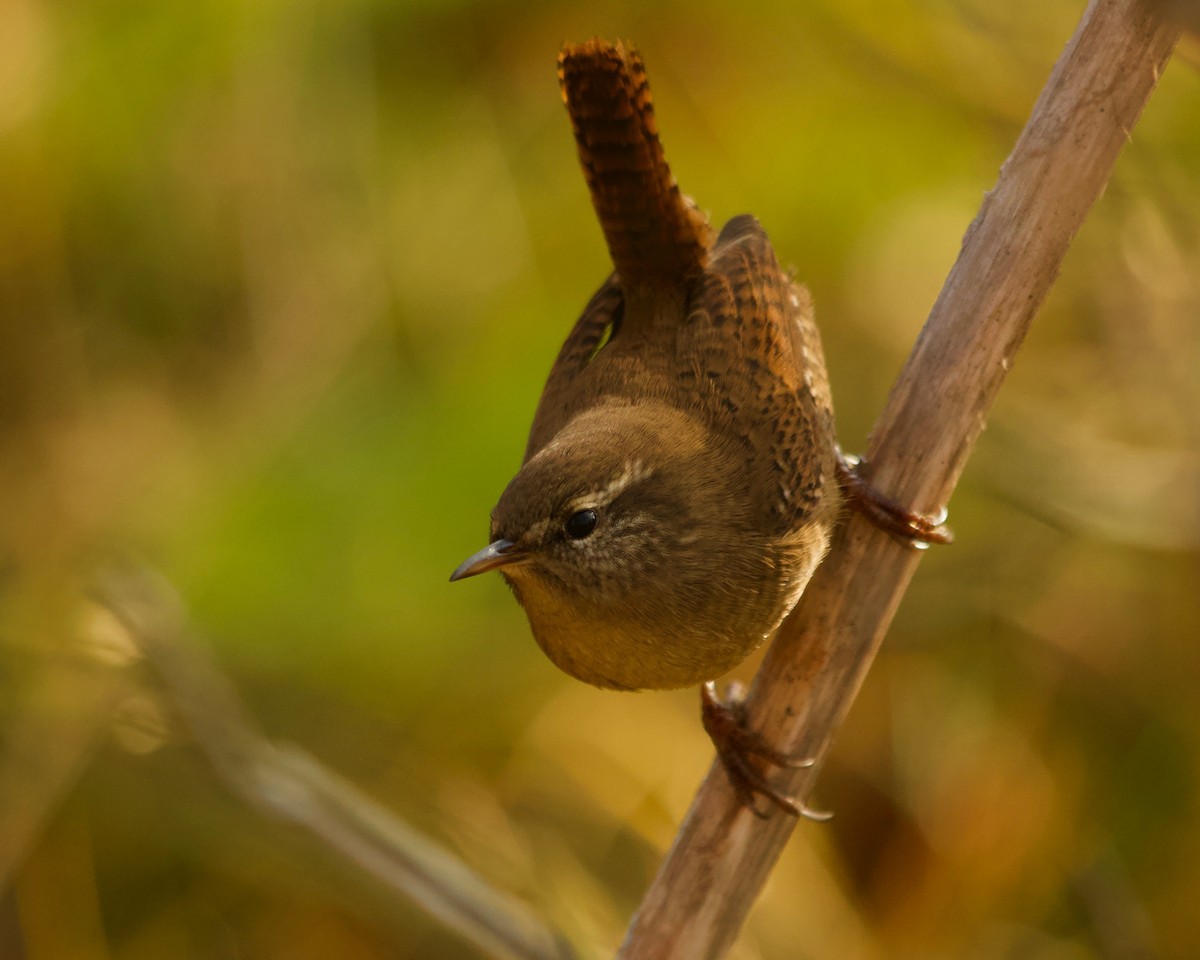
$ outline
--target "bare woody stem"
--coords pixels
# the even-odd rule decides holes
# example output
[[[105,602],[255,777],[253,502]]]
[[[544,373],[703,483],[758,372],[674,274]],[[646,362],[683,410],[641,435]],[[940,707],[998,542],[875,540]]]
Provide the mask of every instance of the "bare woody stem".
[[[1120,151],[1157,82],[1180,33],[1145,0],[1092,0],[1035,106],[1030,119],[964,240],[962,250],[874,429],[867,454],[872,484],[902,503],[927,511],[948,501],[1013,358],[1053,282],[1069,244],[1104,187]],[[850,707],[921,557],[856,516],[841,529],[830,553],[768,653],[747,703],[752,724],[779,748],[794,755],[823,756]],[[720,958],[727,950],[796,824],[780,813],[761,820],[741,805],[717,765],[713,765],[630,927],[619,960]],[[797,796],[806,797],[818,768],[809,768],[779,782]]]

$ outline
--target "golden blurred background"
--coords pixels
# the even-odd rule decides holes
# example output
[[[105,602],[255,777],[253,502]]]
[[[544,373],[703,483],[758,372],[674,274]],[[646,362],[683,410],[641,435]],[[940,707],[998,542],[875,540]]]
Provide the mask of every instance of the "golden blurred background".
[[[802,3],[503,3],[463,0],[51,4],[10,0],[0,6],[0,851],[0,956],[38,960],[468,958],[480,955],[412,905],[387,896],[294,829],[265,818],[227,792],[152,681],[114,694],[78,653],[80,571],[114,547],[148,558],[178,587],[219,662],[269,736],[301,745],[564,930],[585,957],[610,955],[711,757],[694,693],[626,695],[596,691],[560,675],[539,652],[499,577],[448,585],[453,566],[485,543],[489,508],[518,464],[535,401],[564,333],[608,269],[556,87],[554,60],[561,43],[597,34],[635,41],[649,65],[665,146],[682,186],[716,221],[753,211],[817,300],[845,448],[859,449],[977,210],[1084,6],[1063,0],[808,0]],[[1193,39],[1179,49],[1036,323],[950,508],[959,542],[929,553],[822,776],[814,802],[837,813],[830,825],[801,824],[732,955],[754,958],[1185,958],[1200,950],[1200,51]]]

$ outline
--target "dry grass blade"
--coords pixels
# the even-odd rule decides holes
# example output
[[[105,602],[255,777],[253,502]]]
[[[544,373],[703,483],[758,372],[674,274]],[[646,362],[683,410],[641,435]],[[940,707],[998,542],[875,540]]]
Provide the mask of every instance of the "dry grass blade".
[[[225,783],[259,811],[291,822],[309,832],[345,861],[355,864],[384,887],[412,901],[489,956],[522,960],[567,960],[574,955],[563,937],[545,926],[524,904],[490,886],[466,865],[298,748],[273,743],[259,732],[229,682],[192,642],[186,610],[168,583],[148,570],[133,566],[111,566],[100,572],[99,599],[119,619],[162,677],[174,703]]]

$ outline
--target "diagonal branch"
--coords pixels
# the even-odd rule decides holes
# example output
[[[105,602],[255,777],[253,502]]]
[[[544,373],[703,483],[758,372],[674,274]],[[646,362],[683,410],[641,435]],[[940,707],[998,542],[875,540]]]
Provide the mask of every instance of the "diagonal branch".
[[[925,511],[948,501],[1013,358],[1057,274],[1069,244],[1107,182],[1115,160],[1153,90],[1180,33],[1146,0],[1092,0],[1035,106],[1030,119],[964,240],[962,250],[873,431],[867,458],[873,485],[903,503]],[[916,567],[919,556],[856,516],[841,529],[830,553],[768,653],[747,706],[754,726],[790,755],[823,756],[850,707]],[[717,958],[728,949],[796,823],[776,811],[763,820],[741,805],[718,766],[714,764],[633,922],[618,957],[622,960]],[[782,776],[780,784],[802,798],[809,793],[816,767]]]

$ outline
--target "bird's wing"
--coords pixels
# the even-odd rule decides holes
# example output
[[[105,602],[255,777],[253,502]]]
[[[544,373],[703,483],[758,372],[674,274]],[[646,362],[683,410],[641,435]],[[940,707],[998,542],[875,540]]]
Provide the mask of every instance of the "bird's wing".
[[[535,414],[523,462],[527,461],[552,439],[573,417],[596,401],[596,393],[586,388],[583,378],[599,349],[618,332],[624,310],[624,301],[621,288],[614,274],[604,283],[592,298],[568,335],[550,372]]]
[[[687,316],[678,331],[676,375],[681,403],[692,403],[705,412],[716,433],[743,453],[751,482],[766,485],[752,497],[761,507],[765,527],[782,535],[797,530],[819,505],[832,471],[833,433],[823,356],[811,317],[804,314],[810,305],[781,270],[765,232],[752,216],[733,218],[721,232],[704,275],[695,289]]]

